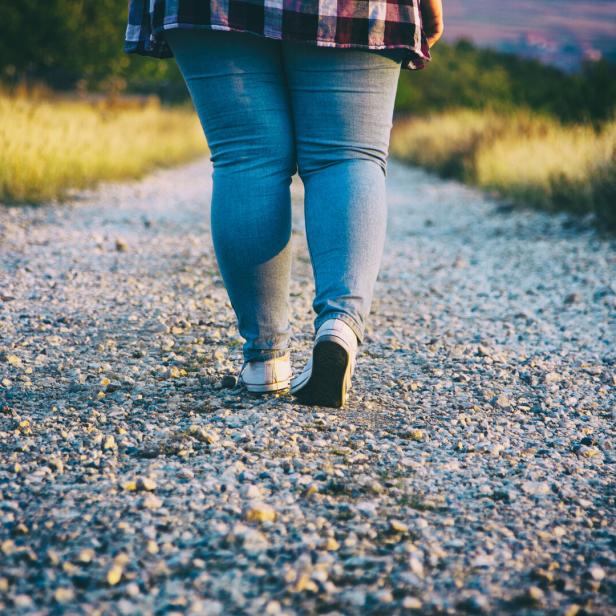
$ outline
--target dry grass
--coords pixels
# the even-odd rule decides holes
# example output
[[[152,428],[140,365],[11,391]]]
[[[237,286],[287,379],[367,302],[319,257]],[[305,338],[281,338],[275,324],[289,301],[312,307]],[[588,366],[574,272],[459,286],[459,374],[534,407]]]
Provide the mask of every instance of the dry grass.
[[[136,105],[135,101],[125,104],[121,102],[66,100],[0,94],[0,202],[22,202],[37,203],[66,196],[69,189],[78,189],[90,186],[98,181],[119,180],[139,177],[156,167],[175,165],[205,153],[207,149],[202,132],[195,114],[187,108],[163,108],[155,98]]]
[[[393,128],[391,146],[392,155],[435,171],[444,176],[455,177],[488,189],[496,190],[520,204],[580,214],[593,213],[601,225],[616,228],[616,121],[609,122],[599,131],[584,125],[565,126],[553,119],[522,113],[509,115],[461,110],[398,122]]]

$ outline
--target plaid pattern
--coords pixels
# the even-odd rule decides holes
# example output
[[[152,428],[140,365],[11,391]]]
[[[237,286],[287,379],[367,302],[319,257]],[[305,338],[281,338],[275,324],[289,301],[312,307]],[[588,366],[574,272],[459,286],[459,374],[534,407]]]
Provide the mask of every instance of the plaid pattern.
[[[174,28],[205,28],[228,31],[248,32],[274,39],[306,42],[326,47],[381,49],[403,48],[407,50],[401,68],[420,69],[430,57],[427,41],[421,27],[420,0],[129,0],[128,22],[124,46],[125,52],[162,58],[171,57],[172,53],[165,41],[164,30]]]

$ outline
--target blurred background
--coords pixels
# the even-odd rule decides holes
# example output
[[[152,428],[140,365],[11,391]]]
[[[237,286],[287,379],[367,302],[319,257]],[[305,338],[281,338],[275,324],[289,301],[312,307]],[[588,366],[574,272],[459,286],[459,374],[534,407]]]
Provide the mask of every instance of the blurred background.
[[[562,210],[586,218],[603,229],[616,229],[616,3],[610,0],[515,0],[505,3],[482,0],[445,0],[445,38],[433,50],[433,61],[423,71],[402,71],[397,97],[391,156],[483,188],[513,205]],[[125,0],[24,0],[0,5],[0,203],[38,203],[67,196],[98,181],[138,177],[155,167],[183,162],[208,151],[175,62],[127,55],[122,51],[127,9]]]

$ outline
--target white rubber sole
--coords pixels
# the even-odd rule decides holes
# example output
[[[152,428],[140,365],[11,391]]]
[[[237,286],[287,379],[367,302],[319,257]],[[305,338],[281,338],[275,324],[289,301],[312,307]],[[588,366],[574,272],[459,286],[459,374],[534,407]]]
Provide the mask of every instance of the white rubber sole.
[[[240,380],[240,385],[244,387],[248,391],[254,393],[267,393],[279,391],[286,389],[290,387],[290,380],[280,382],[264,384],[248,384]]]

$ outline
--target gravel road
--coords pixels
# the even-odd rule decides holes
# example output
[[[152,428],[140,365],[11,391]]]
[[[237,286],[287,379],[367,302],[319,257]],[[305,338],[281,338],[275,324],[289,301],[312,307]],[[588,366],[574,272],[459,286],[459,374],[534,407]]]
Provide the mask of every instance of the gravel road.
[[[287,394],[261,398],[229,386],[241,363],[240,340],[213,255],[207,212],[211,191],[211,162],[203,160],[182,168],[157,172],[142,182],[106,185],[63,205],[0,209],[0,613],[273,615],[284,614],[616,614],[616,447],[616,241],[560,217],[509,210],[472,190],[389,160],[389,237],[365,343],[361,346],[349,407],[341,410],[297,406]],[[294,280],[291,299],[294,324],[293,365],[300,370],[310,348],[312,283],[301,219],[302,185],[295,177]]]

